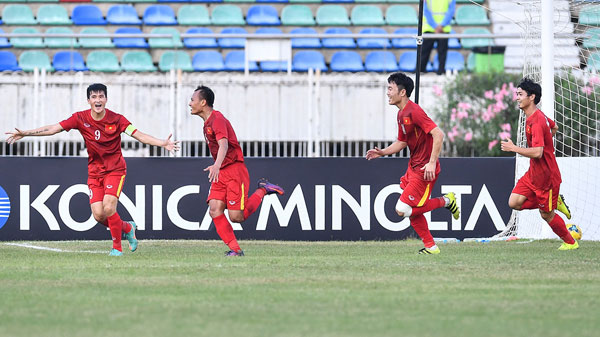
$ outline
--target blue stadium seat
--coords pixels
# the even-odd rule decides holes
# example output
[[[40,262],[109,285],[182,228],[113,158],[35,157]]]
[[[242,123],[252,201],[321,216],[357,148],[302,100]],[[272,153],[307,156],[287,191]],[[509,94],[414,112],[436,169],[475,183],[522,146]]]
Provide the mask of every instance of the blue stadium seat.
[[[106,25],[106,20],[103,18],[101,10],[95,5],[77,5],[73,10],[71,17],[73,24],[78,25]]]
[[[195,54],[192,61],[192,65],[195,71],[221,71],[225,70],[224,62],[220,52],[216,51],[210,50],[208,51],[200,51]]]
[[[149,46],[145,39],[141,37],[140,38],[132,37],[134,38],[129,37],[125,38],[115,38],[113,39],[115,47],[120,48],[149,48]],[[135,27],[124,27],[118,28],[115,32],[115,34],[142,34],[142,32],[139,28]]]
[[[262,27],[256,29],[255,34],[283,34],[281,30],[281,29],[274,27]]]
[[[143,21],[145,25],[178,25],[177,21],[175,18],[175,14],[173,10],[170,6],[166,5],[152,5],[147,7],[144,13],[143,17]]]
[[[391,47],[391,44],[388,38],[357,38],[357,44],[359,48],[380,49],[387,49]],[[384,28],[366,28],[362,30],[361,29],[360,34],[387,34]]]
[[[388,51],[374,51],[366,55],[365,61],[365,65],[366,71],[383,72],[391,72],[398,71],[398,64],[395,56],[392,52]]]
[[[330,66],[331,70],[337,72],[341,72],[345,71],[354,72],[364,71],[364,67],[360,56],[357,52],[353,51],[338,51],[333,54],[331,59]]]
[[[245,71],[245,52],[240,50],[241,51],[232,51],[228,53],[225,57],[225,71]],[[257,63],[254,61],[249,61],[249,71],[258,71],[259,69]]]
[[[406,48],[415,49],[417,48],[416,39],[414,38],[395,38],[393,39],[392,40],[392,46],[395,48]],[[396,34],[411,34],[416,36],[418,32],[417,28],[400,28],[396,30],[393,32]]]
[[[356,48],[356,44],[353,38],[322,38],[322,44],[324,48]],[[352,33],[349,29],[345,28],[330,28],[325,31],[325,34],[350,34]]]
[[[426,72],[437,72],[439,67],[439,60],[436,58],[433,59],[435,60],[427,62],[426,67]]]
[[[218,48],[217,42],[215,38],[184,38],[183,43],[186,48]],[[202,27],[203,28],[191,28],[186,31],[186,33],[191,34],[212,34],[213,32],[211,29]],[[222,62],[222,57],[221,60]]]
[[[137,13],[134,7],[130,5],[114,5],[107,11],[106,19],[109,24],[118,25],[139,25],[143,22],[139,18]]]
[[[353,3],[356,1],[354,0],[322,0],[319,2],[326,3]]]
[[[287,61],[261,61],[260,63],[260,67],[261,71],[266,72],[287,72],[287,65],[288,65]]]
[[[402,54],[399,59],[399,70],[402,71],[411,72],[415,72],[416,69],[417,57],[416,51],[407,51]]]
[[[0,48],[10,48],[11,46],[11,45],[8,40],[8,39],[4,37],[0,37]],[[4,34],[4,32],[1,28],[0,30],[0,34]]]
[[[245,48],[245,38],[219,38],[218,41],[220,48]],[[247,34],[247,32],[244,28],[238,27],[227,27],[220,32],[223,34]]]
[[[456,38],[450,38],[448,42],[448,48],[451,49],[461,49],[462,47],[458,39]],[[450,33],[451,35],[456,33],[452,30]]]
[[[268,5],[254,5],[249,8],[246,17],[246,21],[248,25],[266,26],[281,25],[277,10],[275,7]]]
[[[290,1],[288,0],[256,0],[257,3],[287,3]]]
[[[328,69],[325,62],[324,56],[318,51],[308,50],[310,51],[300,51],[295,54],[293,58],[292,65],[293,71],[300,72],[307,72],[310,68],[315,69],[319,69],[325,73]]]
[[[460,52],[454,51],[448,51],[447,56],[445,68],[447,70],[457,71],[461,71],[465,69],[465,60],[463,56]],[[438,60],[438,56],[437,53],[434,59],[434,63],[439,62]]]
[[[321,43],[319,38],[315,37],[315,38],[291,38],[292,48],[321,48]],[[292,30],[291,29],[290,34],[317,34],[316,30],[312,28],[296,28]]]
[[[17,59],[16,57],[12,52],[8,51],[0,51],[0,71],[18,71],[22,70],[18,65]]]
[[[75,51],[59,51],[54,55],[53,60],[53,66],[56,71],[88,71],[88,68],[85,66],[83,57],[79,52]]]

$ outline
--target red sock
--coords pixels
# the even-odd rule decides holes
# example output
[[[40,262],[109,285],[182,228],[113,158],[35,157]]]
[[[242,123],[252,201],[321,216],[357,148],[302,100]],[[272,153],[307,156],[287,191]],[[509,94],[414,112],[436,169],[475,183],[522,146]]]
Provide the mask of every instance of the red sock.
[[[445,199],[442,197],[437,197],[439,198],[429,199],[423,206],[419,207],[413,207],[411,216],[416,216],[421,215],[432,210],[446,206],[445,205]]]
[[[111,234],[113,243],[113,249],[118,249],[116,250],[122,251],[121,242],[122,226],[123,228],[122,222],[123,222],[117,212],[112,215],[107,218],[108,225],[110,229]]]
[[[537,200],[534,200],[526,199],[524,203],[522,204],[521,209],[521,210],[530,209],[538,209],[539,206],[538,205]]]
[[[433,238],[429,230],[426,218],[422,214],[420,215],[410,217],[410,223],[417,233],[422,240],[426,248],[429,248],[435,245]]]
[[[259,188],[249,197],[244,210],[244,219],[246,219],[252,214],[256,211],[266,193],[266,192],[263,188]]]
[[[558,235],[563,241],[569,244],[573,244],[576,242],[575,241],[568,230],[563,219],[557,214],[555,214],[552,220],[548,223],[552,229],[554,233]]]
[[[220,215],[214,218],[213,219],[218,234],[225,244],[232,250],[237,252],[241,250],[240,246],[238,244],[234,234],[232,226],[229,222],[224,213]]]
[[[122,231],[125,233],[129,233],[131,231],[132,227],[130,223],[125,221],[123,221],[122,227]]]

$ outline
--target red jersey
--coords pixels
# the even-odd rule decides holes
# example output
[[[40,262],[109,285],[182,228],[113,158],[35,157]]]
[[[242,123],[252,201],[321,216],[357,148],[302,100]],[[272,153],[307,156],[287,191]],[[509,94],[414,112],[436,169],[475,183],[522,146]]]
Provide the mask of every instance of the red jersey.
[[[407,143],[410,151],[410,157],[409,166],[416,170],[419,170],[428,163],[431,157],[433,142],[433,138],[430,132],[437,126],[426,114],[419,105],[409,100],[406,106],[398,112],[397,120],[398,124],[398,140]],[[436,163],[436,174],[440,172],[439,159]]]
[[[546,190],[553,187],[558,187],[562,181],[560,172],[555,158],[553,140],[551,129],[555,124],[553,121],[546,117],[542,111],[538,109],[530,116],[526,120],[526,137],[528,147],[543,147],[543,154],[541,158],[530,158],[530,166],[526,174],[535,187],[542,190]]]
[[[70,118],[60,122],[61,127],[66,131],[73,129],[78,129],[84,139],[88,153],[88,176],[95,178],[104,176],[110,173],[121,174],[126,174],[126,164],[121,151],[121,140],[120,133],[127,131],[128,135],[133,135],[137,131],[125,117],[110,110],[106,109],[105,115],[101,120],[97,121],[92,118],[90,109],[74,113]]]
[[[243,162],[244,160],[242,151],[230,122],[225,118],[221,112],[213,110],[209,118],[205,121],[203,129],[205,138],[212,156],[216,160],[219,147],[218,140],[225,138],[228,140],[228,148],[224,159],[221,165],[221,169],[235,162]]]

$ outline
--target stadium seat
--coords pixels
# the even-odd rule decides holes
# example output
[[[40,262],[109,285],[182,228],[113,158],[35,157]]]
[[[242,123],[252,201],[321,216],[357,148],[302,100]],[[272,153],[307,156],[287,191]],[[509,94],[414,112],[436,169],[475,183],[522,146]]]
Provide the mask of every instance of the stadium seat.
[[[291,38],[292,48],[321,48],[321,43],[319,38],[315,37],[315,38]],[[296,28],[292,30],[291,29],[290,34],[317,34],[316,30],[312,28]]]
[[[146,25],[177,25],[177,21],[175,18],[175,14],[173,10],[170,6],[166,5],[151,5],[145,9],[143,17],[143,23]]]
[[[262,27],[256,29],[255,34],[283,34],[281,30],[281,29],[274,27]]]
[[[16,56],[11,52],[9,51],[0,51],[0,71],[18,71],[22,70],[18,65]]]
[[[357,38],[357,44],[359,48],[380,49],[387,49],[391,47],[391,44],[388,38]],[[386,34],[387,32],[382,28],[366,28],[362,30],[361,29],[360,34]]]
[[[170,34],[174,37],[170,38],[149,38],[148,41],[150,48],[179,48],[183,47],[180,36],[179,32],[176,28],[170,27],[156,27],[151,30],[151,34]]]
[[[417,57],[416,51],[407,51],[402,54],[399,59],[399,69],[400,71],[411,72],[415,72],[416,69]]]
[[[44,44],[49,48],[79,48],[79,44],[75,37],[71,38],[63,37],[45,37],[44,40]],[[73,34],[73,32],[70,28],[64,27],[52,27],[46,30],[46,34]]]
[[[50,4],[52,5],[44,5],[40,6],[37,12],[37,20],[40,24],[45,25],[71,25],[72,23],[65,8],[61,5]]]
[[[110,38],[108,37],[93,37],[87,38],[79,37],[79,43],[82,48],[113,48],[114,46]],[[86,27],[81,30],[81,34],[108,34],[107,30],[101,27]]]
[[[106,17],[107,23],[115,25],[139,25],[143,23],[139,18],[137,13],[135,9],[132,5],[114,5],[109,8]]]
[[[204,5],[184,5],[178,10],[177,19],[179,25],[195,25],[199,26],[210,25],[211,23],[207,7]]]
[[[393,38],[391,42],[392,42],[392,47],[401,49],[404,48],[417,49],[416,38]],[[418,32],[417,28],[400,28],[394,31],[395,34],[411,34],[415,36],[416,36]]]
[[[73,24],[78,25],[106,25],[106,20],[103,18],[101,10],[95,5],[78,5],[73,9],[72,14],[72,18]]]
[[[113,39],[115,47],[120,48],[148,48],[149,46],[144,38],[128,37],[122,38],[118,37]],[[118,28],[115,32],[115,34],[142,34],[142,32],[139,28],[135,27],[124,27]]]
[[[315,26],[315,21],[313,15],[309,7],[304,5],[290,5],[285,7],[284,7],[281,13],[281,21],[283,25],[300,26]]]
[[[193,71],[193,69],[190,57],[185,51],[166,51],[161,55],[159,63],[159,69],[162,71],[169,71],[172,69],[180,69],[183,71]]]
[[[9,25],[34,25],[38,23],[33,16],[33,13],[29,6],[21,4],[7,4],[3,9],[2,13],[2,17],[4,24]]]
[[[448,48],[451,49],[461,49],[462,47],[458,39],[456,38],[450,38],[448,42]],[[450,33],[451,35],[456,33],[452,30]]]
[[[471,49],[475,47],[483,46],[494,45],[492,38],[463,38],[461,42],[463,48],[467,49]],[[491,35],[490,31],[485,28],[468,28],[463,31],[463,34],[486,34]]]
[[[217,42],[215,38],[184,38],[183,43],[186,48],[218,48]],[[187,34],[212,34],[213,32],[210,28],[191,28],[186,31]]]
[[[223,0],[223,2],[227,2],[240,3],[253,3],[257,1],[255,0]],[[318,0],[319,2],[321,1],[319,0]]]
[[[245,71],[245,52],[240,50],[241,51],[232,51],[228,53],[225,57],[225,71]],[[258,64],[254,61],[249,61],[249,71],[258,71]]]
[[[387,2],[392,3],[405,3],[418,4],[419,2],[419,0],[387,0]]]
[[[84,60],[82,56],[79,52],[75,51],[59,51],[54,55],[53,60],[53,65],[56,71],[86,71],[89,69],[84,65]]]
[[[192,65],[195,71],[221,71],[225,70],[224,62],[220,52],[216,51],[210,50],[208,51],[200,51],[195,54],[192,61]]]
[[[596,71],[600,70],[600,53],[598,52],[594,52],[589,55],[587,59],[587,66],[588,70],[592,71]]]
[[[467,58],[467,70],[471,72],[473,72],[475,69],[476,65],[475,54],[472,52],[470,52]]]
[[[580,9],[579,16],[579,24],[581,25],[600,26],[600,6],[594,5],[595,6],[584,7]]]
[[[410,6],[404,5],[391,5],[386,11],[386,23],[389,25],[397,25],[401,26],[405,25],[412,26],[416,26],[418,23],[418,19],[417,14],[414,8]]]
[[[325,48],[356,48],[356,44],[353,38],[322,38],[322,46]],[[345,28],[330,28],[325,31],[325,34],[350,34],[352,33],[349,29]]]
[[[23,51],[19,57],[19,65],[22,69],[24,71],[28,72],[33,71],[36,67],[39,69],[44,69],[48,72],[54,71],[49,59],[48,54],[42,51]]]
[[[119,65],[118,59],[116,55],[110,51],[93,51],[88,54],[86,64],[90,71],[103,72],[116,72],[121,71],[121,67]]]
[[[461,71],[465,69],[465,60],[463,56],[460,52],[454,51],[448,51],[447,56],[445,68],[447,70],[457,71]],[[434,63],[439,63],[438,55],[436,54],[434,58]]]
[[[385,23],[381,9],[377,6],[373,5],[358,5],[353,8],[351,15],[351,21],[353,25],[372,26],[384,25]]]
[[[398,64],[396,58],[392,52],[388,51],[374,51],[366,55],[365,61],[365,67],[366,71],[381,72],[391,72],[398,71]]]
[[[310,51],[300,51],[295,54],[292,61],[292,67],[293,71],[298,72],[306,72],[310,69],[319,69],[325,73],[328,69],[325,60],[324,56],[318,51],[308,50]]]
[[[338,51],[333,54],[331,59],[330,66],[331,70],[337,72],[341,72],[345,71],[354,72],[364,71],[364,67],[360,56],[357,52],[353,51]]]
[[[260,70],[264,72],[287,72],[288,62],[286,61],[263,61],[261,62],[260,63]]]
[[[10,42],[14,48],[45,48],[44,44],[41,37],[10,37]],[[17,34],[37,34],[41,33],[35,28],[31,27],[20,27],[13,29],[12,33]]]
[[[275,7],[268,5],[254,5],[249,8],[247,13],[246,20],[247,24],[257,26],[269,26],[280,25],[281,23],[279,19],[277,10]]]
[[[11,45],[8,40],[8,39],[4,37],[0,37],[0,48],[10,48],[11,46]],[[5,33],[1,28],[0,30],[0,34],[5,34]]]
[[[348,18],[348,14],[345,8],[340,5],[323,5],[318,8],[316,17],[316,21],[318,25],[325,26],[350,26],[350,21]]]
[[[218,41],[220,48],[245,48],[245,38],[219,38]],[[221,34],[247,34],[247,32],[244,28],[236,27],[230,27],[222,29]]]
[[[322,0],[322,3],[353,3],[356,1],[352,0]]]
[[[584,34],[584,35],[588,35],[589,37],[584,38],[583,45],[584,48],[599,48],[600,46],[600,28],[595,28],[591,29],[588,29]]]
[[[123,71],[144,72],[153,72],[158,69],[153,65],[152,59],[149,53],[145,51],[129,51],[124,53],[121,59],[121,67]]]
[[[321,3],[321,0],[289,0],[290,3]]]
[[[241,8],[235,5],[218,5],[214,7],[212,12],[211,21],[213,25],[225,25],[242,26],[246,24],[242,13]]]
[[[455,16],[456,23],[459,25],[488,25],[491,23],[488,19],[485,11],[483,8],[476,5],[465,5],[457,8]]]
[[[257,0],[254,2],[261,3],[287,3],[290,1],[288,0]]]

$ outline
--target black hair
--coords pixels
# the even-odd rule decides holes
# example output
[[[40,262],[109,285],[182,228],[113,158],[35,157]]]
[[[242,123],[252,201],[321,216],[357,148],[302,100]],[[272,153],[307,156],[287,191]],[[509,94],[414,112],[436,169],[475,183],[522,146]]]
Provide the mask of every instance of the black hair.
[[[92,92],[104,92],[105,97],[107,97],[107,87],[103,84],[99,83],[95,83],[88,86],[87,91],[87,98],[89,99]]]
[[[541,91],[541,86],[532,80],[528,78],[524,78],[518,85],[517,88],[520,88],[526,92],[527,92],[527,96],[531,96],[533,94],[535,95],[534,102],[536,105],[540,102],[542,94]]]
[[[412,79],[404,74],[405,73],[398,72],[391,74],[388,78],[388,83],[395,83],[398,87],[399,90],[404,89],[406,90],[406,93],[407,97],[410,97],[414,88],[414,83]]]
[[[207,105],[212,108],[214,103],[215,96],[213,91],[208,87],[201,85],[194,90],[198,91],[201,98],[207,101]]]

